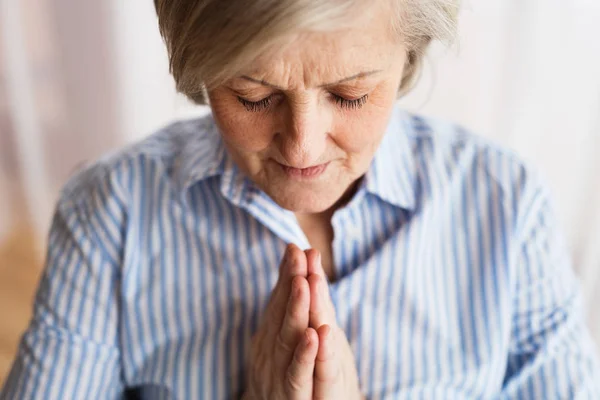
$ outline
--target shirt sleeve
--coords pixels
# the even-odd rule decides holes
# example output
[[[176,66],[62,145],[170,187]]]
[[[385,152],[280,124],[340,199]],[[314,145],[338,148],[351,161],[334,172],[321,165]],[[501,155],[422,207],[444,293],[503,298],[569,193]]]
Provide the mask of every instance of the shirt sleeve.
[[[4,387],[0,394],[0,400],[17,399],[104,399],[117,398],[122,391],[120,357],[118,341],[118,299],[121,229],[125,216],[123,203],[119,199],[107,174],[97,170],[79,175],[68,187],[56,210],[50,232],[46,264],[36,294],[32,320],[21,340],[17,355]]]
[[[586,326],[582,294],[570,263],[567,248],[547,191],[541,189],[534,196],[522,226],[529,226],[517,259],[515,275],[514,309],[508,365],[501,398],[512,399],[600,399],[600,368],[594,343]]]

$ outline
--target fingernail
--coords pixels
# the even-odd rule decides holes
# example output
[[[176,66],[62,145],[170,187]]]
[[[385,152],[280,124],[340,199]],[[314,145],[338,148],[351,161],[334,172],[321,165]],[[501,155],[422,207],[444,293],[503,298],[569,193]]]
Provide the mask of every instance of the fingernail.
[[[310,345],[311,341],[310,336],[307,331],[306,333],[305,331],[305,344],[306,346]]]

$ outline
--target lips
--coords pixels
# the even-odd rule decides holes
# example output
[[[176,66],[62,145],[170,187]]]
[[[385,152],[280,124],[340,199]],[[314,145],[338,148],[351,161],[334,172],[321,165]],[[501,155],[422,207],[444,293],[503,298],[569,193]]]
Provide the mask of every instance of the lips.
[[[312,179],[316,178],[324,173],[330,163],[326,163],[318,165],[305,168],[296,168],[277,163],[282,169],[289,177],[293,178]]]

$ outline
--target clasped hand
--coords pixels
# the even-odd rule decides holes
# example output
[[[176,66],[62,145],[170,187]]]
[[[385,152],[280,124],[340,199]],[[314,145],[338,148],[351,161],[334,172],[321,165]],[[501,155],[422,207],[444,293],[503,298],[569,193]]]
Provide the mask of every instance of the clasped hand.
[[[319,252],[315,250],[308,250],[304,252],[294,245],[289,245],[280,266],[279,279],[272,293],[260,326],[252,340],[251,351],[248,367],[248,380],[244,398],[249,400],[260,399],[361,399],[357,373],[353,354],[345,334],[337,325],[333,303],[329,294],[326,275],[322,266]]]

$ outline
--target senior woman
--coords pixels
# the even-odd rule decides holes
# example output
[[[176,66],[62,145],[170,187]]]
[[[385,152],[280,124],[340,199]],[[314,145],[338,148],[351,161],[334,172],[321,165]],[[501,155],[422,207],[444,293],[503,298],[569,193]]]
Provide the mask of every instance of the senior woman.
[[[429,42],[452,39],[456,23],[458,0],[382,0],[367,2],[344,0],[157,0],[157,11],[178,89],[199,104],[209,104],[213,113],[205,118],[175,123],[140,143],[104,159],[74,177],[62,193],[51,231],[47,263],[35,303],[35,313],[1,397],[5,399],[104,399],[120,397],[130,387],[152,388],[172,398],[323,399],[395,398],[456,399],[486,398],[577,399],[600,398],[600,375],[594,347],[584,323],[581,294],[573,274],[547,190],[541,180],[512,153],[488,143],[451,124],[410,115],[395,107],[395,99],[410,88]]]

